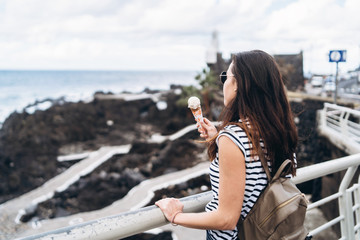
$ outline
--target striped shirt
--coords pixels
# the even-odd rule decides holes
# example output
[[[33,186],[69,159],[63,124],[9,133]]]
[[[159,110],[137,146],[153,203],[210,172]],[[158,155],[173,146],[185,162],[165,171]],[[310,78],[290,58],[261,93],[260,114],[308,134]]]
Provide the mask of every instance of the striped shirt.
[[[220,136],[226,136],[230,139],[237,145],[244,155],[246,168],[246,177],[244,198],[241,213],[241,218],[244,219],[250,211],[254,205],[262,191],[266,187],[268,182],[266,174],[262,166],[258,156],[251,157],[252,146],[244,130],[236,125],[230,125],[221,130],[216,140],[217,145]],[[218,198],[219,186],[219,163],[218,152],[215,159],[211,163],[209,172],[212,190],[213,198],[206,206],[206,211],[212,211],[217,209],[219,202]],[[207,239],[237,239],[237,229],[233,230],[207,230]],[[262,140],[260,143],[265,153],[266,153]],[[268,163],[271,172],[270,161]]]

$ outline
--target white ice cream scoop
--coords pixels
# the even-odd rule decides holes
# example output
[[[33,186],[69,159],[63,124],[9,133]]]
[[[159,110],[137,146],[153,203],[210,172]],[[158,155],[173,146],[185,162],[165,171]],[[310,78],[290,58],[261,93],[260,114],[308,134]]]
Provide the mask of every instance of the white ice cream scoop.
[[[200,107],[200,99],[198,97],[194,96],[192,98],[191,96],[188,100],[188,108],[196,109]]]

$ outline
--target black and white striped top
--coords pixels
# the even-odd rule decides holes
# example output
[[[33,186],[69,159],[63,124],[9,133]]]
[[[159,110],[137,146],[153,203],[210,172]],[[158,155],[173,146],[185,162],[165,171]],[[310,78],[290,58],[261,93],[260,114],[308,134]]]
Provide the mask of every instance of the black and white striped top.
[[[236,125],[230,125],[221,130],[216,141],[217,145],[220,136],[226,136],[234,142],[238,146],[245,156],[246,174],[245,191],[241,214],[241,218],[245,218],[257,200],[260,194],[267,185],[267,177],[258,156],[251,157],[250,153],[252,149],[252,147],[244,130]],[[215,159],[211,163],[209,172],[213,196],[213,199],[206,205],[206,211],[211,211],[216,210],[218,206],[219,174],[219,165],[218,152]],[[213,230],[207,230],[207,239],[237,239],[237,229],[231,231]],[[260,142],[261,146],[264,148],[263,142]],[[270,161],[268,163],[271,172]]]

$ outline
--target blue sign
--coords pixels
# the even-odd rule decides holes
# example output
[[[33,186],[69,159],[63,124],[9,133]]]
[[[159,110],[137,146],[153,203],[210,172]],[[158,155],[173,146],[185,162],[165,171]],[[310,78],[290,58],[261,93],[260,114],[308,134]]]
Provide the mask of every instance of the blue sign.
[[[329,53],[329,62],[346,62],[346,55],[347,51],[345,50],[331,50]]]

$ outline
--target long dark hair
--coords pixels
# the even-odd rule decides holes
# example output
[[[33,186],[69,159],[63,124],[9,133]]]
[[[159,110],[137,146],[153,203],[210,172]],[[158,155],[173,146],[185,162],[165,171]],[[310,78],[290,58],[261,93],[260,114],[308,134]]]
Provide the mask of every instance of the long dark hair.
[[[286,94],[282,76],[276,63],[273,57],[263,51],[257,50],[242,52],[232,56],[233,66],[231,70],[235,77],[237,84],[237,92],[236,96],[223,110],[221,117],[222,124],[219,129],[221,129],[230,124],[235,124],[240,126],[245,131],[253,146],[253,150],[252,155],[262,155],[262,149],[260,145],[260,138],[264,143],[266,151],[266,157],[272,162],[272,173],[275,173],[284,160],[290,159],[293,163],[289,171],[292,175],[296,175],[294,155],[296,149],[298,137],[296,127],[293,120],[293,116],[290,107]],[[214,159],[217,151],[217,147],[214,137],[209,143],[208,152],[210,159]],[[239,122],[239,119],[247,121]]]

